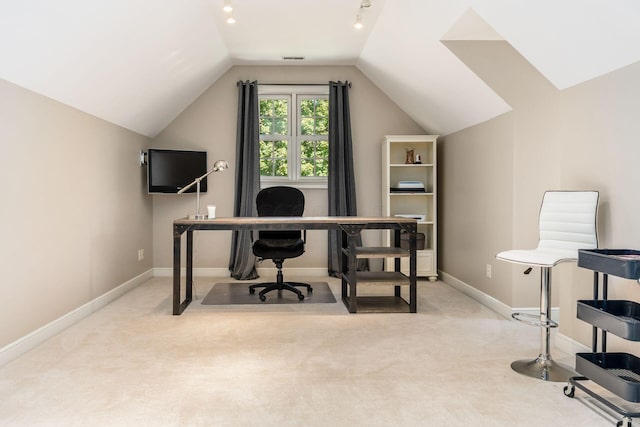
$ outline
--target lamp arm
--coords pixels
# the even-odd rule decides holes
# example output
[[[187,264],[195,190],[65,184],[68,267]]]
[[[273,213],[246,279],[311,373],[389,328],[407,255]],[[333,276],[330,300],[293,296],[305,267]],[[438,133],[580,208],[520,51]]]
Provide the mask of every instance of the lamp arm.
[[[198,184],[199,183],[206,177],[212,173],[217,171],[220,169],[216,168],[213,168],[213,169],[207,172],[201,176],[197,178],[192,182],[178,191],[177,194],[182,194],[194,185]]]
[[[179,190],[176,194],[182,194],[194,185],[198,186],[196,192],[197,193],[196,200],[196,213],[192,216],[196,219],[205,219],[208,217],[205,215],[200,215],[200,184],[202,180],[212,173],[215,172],[227,169],[229,166],[228,162],[221,160],[217,160],[212,169],[201,176],[197,178],[192,182]]]

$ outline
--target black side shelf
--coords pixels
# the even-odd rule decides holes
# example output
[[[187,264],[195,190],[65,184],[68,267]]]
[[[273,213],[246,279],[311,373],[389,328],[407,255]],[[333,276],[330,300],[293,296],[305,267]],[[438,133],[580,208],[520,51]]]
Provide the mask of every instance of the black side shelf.
[[[577,303],[577,318],[589,323],[598,328],[630,341],[640,341],[640,304],[631,301],[621,300],[579,300]]]
[[[590,249],[588,250],[579,250],[578,262],[578,266],[602,273],[609,274],[623,278],[636,280],[640,278],[640,251],[627,249]]]
[[[640,402],[640,359],[633,355],[626,353],[576,353],[576,370],[586,377],[622,398],[631,402]]]

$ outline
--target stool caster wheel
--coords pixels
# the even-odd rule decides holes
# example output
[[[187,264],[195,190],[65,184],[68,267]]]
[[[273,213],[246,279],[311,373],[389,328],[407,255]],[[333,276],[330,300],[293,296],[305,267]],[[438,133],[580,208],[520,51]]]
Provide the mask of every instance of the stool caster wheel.
[[[262,302],[266,301],[266,296],[264,295],[260,295],[259,297],[261,301],[264,301]]]
[[[301,302],[302,301],[305,299],[305,296],[302,294],[298,294],[298,298]]]
[[[573,398],[575,395],[575,386],[571,385],[566,385],[563,390],[565,395],[568,397]]]

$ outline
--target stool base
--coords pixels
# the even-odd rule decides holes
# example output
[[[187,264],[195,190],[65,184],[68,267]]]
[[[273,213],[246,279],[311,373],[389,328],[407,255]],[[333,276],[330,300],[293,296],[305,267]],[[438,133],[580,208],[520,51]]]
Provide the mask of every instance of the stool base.
[[[552,360],[547,358],[543,358],[539,356],[539,357],[533,360],[519,360],[512,363],[511,368],[518,373],[533,378],[553,382],[567,382],[569,378],[576,375],[572,369],[563,365],[559,364]]]

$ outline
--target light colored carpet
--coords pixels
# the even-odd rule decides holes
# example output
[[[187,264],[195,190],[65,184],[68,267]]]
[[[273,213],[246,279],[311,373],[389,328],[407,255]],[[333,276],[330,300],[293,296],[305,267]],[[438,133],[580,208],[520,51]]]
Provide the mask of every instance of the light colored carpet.
[[[195,300],[181,316],[171,316],[171,278],[154,278],[42,345],[0,369],[0,426],[445,426],[612,426],[612,421],[595,412],[579,400],[563,396],[563,383],[547,383],[518,375],[509,368],[513,360],[538,355],[539,330],[503,318],[441,282],[418,282],[418,314],[349,314],[343,304],[315,304],[206,306]],[[196,279],[196,293],[201,299],[215,282],[225,278]],[[323,277],[339,300],[339,280]],[[556,354],[558,360],[573,366],[573,356]]]

